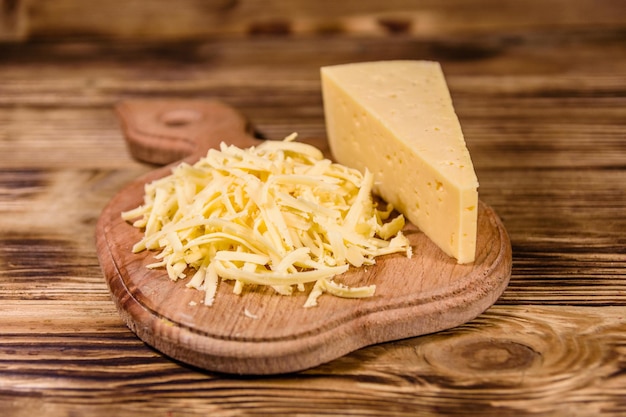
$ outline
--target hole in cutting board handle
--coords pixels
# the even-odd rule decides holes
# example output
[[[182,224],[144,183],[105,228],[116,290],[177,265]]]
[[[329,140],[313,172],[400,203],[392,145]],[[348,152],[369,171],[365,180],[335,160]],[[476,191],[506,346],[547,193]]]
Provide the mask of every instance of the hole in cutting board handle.
[[[177,127],[186,126],[202,119],[202,113],[192,109],[181,108],[179,109],[170,110],[160,116],[160,120],[167,126],[172,127]]]
[[[159,165],[164,165],[185,159],[194,160],[205,155],[209,148],[218,148],[221,142],[244,148],[260,143],[249,131],[249,125],[244,117],[233,108],[218,101],[208,100],[176,99],[133,99],[119,102],[115,107],[129,151],[134,158],[141,161]]]

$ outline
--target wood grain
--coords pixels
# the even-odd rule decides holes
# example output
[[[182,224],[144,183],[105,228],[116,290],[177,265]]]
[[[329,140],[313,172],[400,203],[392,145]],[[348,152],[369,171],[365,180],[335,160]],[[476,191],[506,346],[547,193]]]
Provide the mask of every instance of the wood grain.
[[[624,331],[623,308],[607,307],[601,309],[578,307],[496,306],[470,323],[442,333],[368,347],[322,366],[299,374],[254,378],[205,373],[169,360],[148,349],[119,323],[117,313],[106,303],[78,303],[71,315],[63,302],[49,302],[49,318],[44,324],[36,309],[25,309],[16,301],[0,305],[0,312],[12,325],[3,328],[6,336],[0,343],[0,352],[3,356],[2,379],[6,385],[31,389],[14,390],[15,394],[0,393],[0,400],[7,415],[25,415],[26,410],[46,412],[52,415],[65,415],[77,411],[100,415],[111,413],[127,416],[140,412],[197,416],[213,413],[220,415],[299,414],[321,415],[325,413],[348,415],[440,416],[442,412],[461,416],[467,410],[489,416],[506,415],[538,416],[555,415],[620,415],[626,407],[623,395],[623,356],[615,353],[624,350],[623,335]],[[84,326],[86,317],[98,323],[96,328]]]
[[[333,7],[342,7],[341,23],[360,15],[363,22],[373,22],[379,12],[402,14],[400,2],[329,2],[324,34],[294,30],[290,33],[207,35],[211,28],[147,25],[133,32],[147,16],[134,2],[106,2],[100,6],[129,14],[121,20],[97,18],[90,3],[28,1],[29,42],[0,43],[0,404],[3,416],[134,416],[141,414],[170,416],[241,415],[377,415],[590,416],[625,416],[626,357],[624,319],[626,284],[626,93],[626,60],[623,1],[578,1],[494,2],[489,0],[410,2],[418,13],[408,32],[394,34],[372,26],[344,30],[333,22]],[[267,138],[281,138],[295,130],[305,137],[323,137],[324,130],[317,71],[320,65],[396,57],[441,61],[479,177],[481,198],[498,212],[510,235],[513,251],[512,280],[497,304],[468,324],[444,332],[364,348],[325,365],[298,374],[259,378],[235,377],[207,372],[173,361],[148,347],[121,322],[100,270],[93,236],[97,217],[109,200],[128,183],[155,168],[131,159],[112,109],[117,101],[129,98],[217,98],[242,111]],[[170,2],[151,2],[150,8],[174,13]],[[287,2],[264,13],[288,15]],[[201,7],[208,2],[189,2],[184,7]],[[194,32],[191,42],[180,38]]]
[[[495,31],[518,31],[523,28],[556,28],[603,24],[609,26],[618,26],[623,23],[624,5],[620,2],[604,0],[580,0],[573,3],[557,1],[528,0],[521,4],[515,1],[487,1],[470,7],[463,0],[429,1],[392,0],[385,2],[347,2],[296,0],[268,0],[261,2],[250,0],[179,0],[175,6],[166,0],[152,1],[147,5],[140,2],[113,0],[98,5],[96,9],[78,0],[59,0],[52,2],[41,0],[30,0],[30,37],[65,37],[77,34],[94,38],[165,40],[173,41],[242,36],[346,36],[365,35],[369,36],[408,35],[419,37],[429,37],[436,34],[457,35]]]

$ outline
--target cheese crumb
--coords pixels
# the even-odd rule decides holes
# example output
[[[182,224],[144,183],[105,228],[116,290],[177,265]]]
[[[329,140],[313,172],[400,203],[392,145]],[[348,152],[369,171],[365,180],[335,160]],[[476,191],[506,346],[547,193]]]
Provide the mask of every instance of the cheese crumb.
[[[325,159],[319,149],[307,144],[295,142],[296,135],[292,134],[282,141],[267,141],[258,146],[244,149],[222,143],[219,149],[212,149],[195,164],[182,163],[172,169],[172,174],[145,185],[144,204],[121,214],[122,218],[143,231],[143,238],[133,246],[133,253],[148,250],[159,251],[149,268],[164,268],[173,281],[191,276],[186,286],[205,292],[204,305],[213,305],[219,280],[234,280],[233,292],[240,295],[245,285],[268,285],[280,294],[289,295],[295,290],[304,291],[304,284],[314,283],[304,307],[317,306],[317,298],[324,293],[347,298],[371,297],[376,286],[350,288],[331,279],[346,272],[350,266],[359,267],[375,264],[375,257],[393,253],[402,253],[411,258],[412,249],[408,240],[401,231],[405,223],[402,215],[387,221],[393,208],[388,205],[379,210],[372,197],[373,175],[367,170],[363,173]]]
[[[244,313],[245,317],[250,318],[255,320],[259,318],[258,315],[252,313],[246,308],[244,311]]]

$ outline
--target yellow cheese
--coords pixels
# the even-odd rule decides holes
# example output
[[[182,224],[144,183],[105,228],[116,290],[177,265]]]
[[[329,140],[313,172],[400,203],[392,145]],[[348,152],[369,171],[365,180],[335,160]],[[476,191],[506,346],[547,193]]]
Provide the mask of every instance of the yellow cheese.
[[[325,159],[321,151],[310,145],[296,142],[293,134],[282,141],[268,141],[256,147],[244,149],[222,144],[219,150],[212,149],[194,165],[183,163],[173,168],[172,174],[145,185],[144,205],[121,214],[122,218],[144,229],[144,237],[133,246],[133,251],[160,250],[150,268],[164,267],[172,280],[185,279],[190,269],[196,270],[186,286],[205,291],[204,304],[208,306],[213,303],[220,280],[234,280],[233,293],[240,294],[245,284],[270,286],[279,294],[290,295],[295,287],[302,292],[306,283],[315,283],[304,306],[315,306],[320,295],[325,292],[337,296],[355,298],[373,296],[375,285],[350,288],[333,281],[334,277],[347,271],[350,266],[374,265],[376,256],[401,252],[410,257],[412,251],[409,240],[401,233],[405,220],[401,215],[383,224],[391,209],[378,210],[371,197],[373,177],[369,172],[361,173]]]
[[[364,171],[368,168],[374,175],[374,191],[400,211],[446,253],[461,263],[474,262],[475,255],[477,220],[478,182],[440,65],[436,62],[418,61],[380,61],[325,67],[321,69],[324,104],[328,138],[332,154],[339,163]]]

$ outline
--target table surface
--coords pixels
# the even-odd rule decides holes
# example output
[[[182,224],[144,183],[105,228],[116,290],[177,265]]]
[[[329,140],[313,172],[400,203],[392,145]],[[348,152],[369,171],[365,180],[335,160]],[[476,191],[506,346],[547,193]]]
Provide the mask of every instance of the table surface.
[[[180,26],[149,29],[110,7],[105,14],[120,27],[100,25],[90,33],[84,29],[96,19],[68,23],[42,17],[68,12],[70,2],[33,2],[29,36],[16,24],[17,41],[0,43],[0,405],[2,416],[137,415],[171,416],[218,415],[414,415],[581,416],[626,415],[626,3],[615,1],[577,1],[559,10],[557,2],[480,2],[481,12],[460,1],[430,2],[409,9],[401,0],[388,2],[395,14],[372,8],[360,13],[344,4],[335,19],[324,24],[320,6],[277,18],[268,11],[256,22],[249,1],[206,10],[229,36],[215,35],[191,13],[172,12]],[[509,233],[514,251],[511,283],[496,304],[471,322],[444,332],[368,347],[305,372],[261,378],[214,374],[181,364],[148,347],[123,324],[110,297],[96,256],[94,232],[101,209],[125,184],[154,168],[130,158],[112,108],[117,101],[130,98],[216,98],[240,110],[265,137],[279,139],[295,130],[303,137],[319,138],[325,136],[318,67],[338,63],[387,59],[431,59],[442,63],[480,182],[480,198],[498,212]],[[227,19],[239,6],[246,10],[238,25]],[[162,24],[168,20],[155,12],[152,17]],[[70,37],[71,29],[83,34]]]

